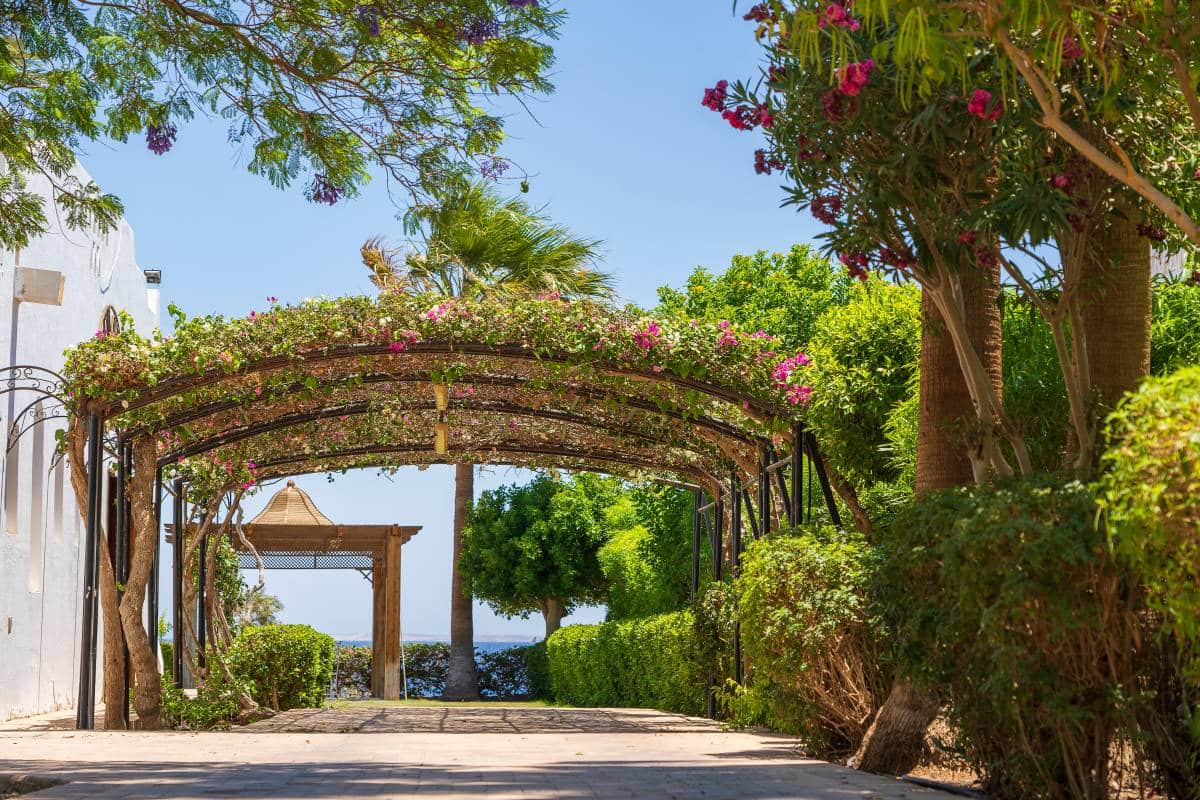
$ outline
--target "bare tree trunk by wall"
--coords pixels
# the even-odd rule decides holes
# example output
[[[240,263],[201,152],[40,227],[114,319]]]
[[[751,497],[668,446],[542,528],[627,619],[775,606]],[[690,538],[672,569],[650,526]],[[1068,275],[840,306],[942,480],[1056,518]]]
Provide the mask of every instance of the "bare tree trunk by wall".
[[[1150,368],[1151,255],[1149,240],[1137,233],[1139,218],[1133,208],[1124,208],[1122,217],[1111,213],[1092,233],[1090,246],[1084,260],[1081,281],[1084,329],[1091,382],[1096,391],[1101,414],[1111,410],[1124,394],[1136,388]]]
[[[968,453],[970,438],[969,425],[975,412],[954,348],[937,309],[926,293],[922,298],[922,337],[920,361],[920,403],[915,490],[917,494],[971,483],[974,477]],[[903,676],[899,676],[863,739],[854,759],[855,767],[867,771],[894,774],[906,774],[918,764],[923,753],[925,733],[939,711],[938,699],[922,691]],[[989,272],[975,270],[961,274],[969,337],[984,361],[994,386],[1002,387],[1001,331],[998,302],[999,269]]]
[[[99,561],[99,595],[102,617],[103,656],[102,671],[102,696],[104,705],[103,728],[107,730],[122,730],[126,727],[122,711],[125,700],[123,653],[124,638],[117,597],[112,557],[106,536],[101,531]]]
[[[544,618],[545,626],[545,634],[544,638],[547,639],[556,631],[561,627],[561,622],[565,614],[565,609],[564,605],[560,600],[553,598],[546,598],[539,601],[539,609]]]
[[[451,597],[451,638],[447,682],[444,691],[445,697],[455,699],[476,699],[478,695],[474,656],[473,631],[473,602],[459,566],[462,548],[462,536],[467,520],[474,493],[474,473],[472,464],[455,464],[455,490],[453,536],[453,555]]]
[[[131,563],[129,577],[121,604],[120,612],[134,673],[133,702],[138,718],[138,729],[161,729],[161,685],[158,669],[158,660],[147,636],[143,614],[146,590],[151,575],[159,534],[154,525],[153,499],[156,459],[155,442],[146,436],[135,439],[133,446],[134,473],[128,487],[131,510]]]

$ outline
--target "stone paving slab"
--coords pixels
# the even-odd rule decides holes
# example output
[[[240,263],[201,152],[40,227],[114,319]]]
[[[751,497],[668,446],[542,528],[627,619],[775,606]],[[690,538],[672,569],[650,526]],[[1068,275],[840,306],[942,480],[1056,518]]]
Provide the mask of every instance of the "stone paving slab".
[[[360,714],[388,711],[384,719],[408,732],[384,731],[371,735],[242,731],[201,733],[165,732],[0,732],[0,776],[22,774],[67,782],[27,796],[32,800],[90,799],[197,800],[204,798],[324,798],[331,800],[458,798],[581,800],[595,798],[703,798],[707,800],[952,800],[952,795],[804,758],[790,738],[718,730],[710,723],[682,731],[671,729],[687,717],[623,710],[571,710],[570,725],[593,727],[537,732],[545,713],[521,720],[527,709],[505,709],[509,732],[428,733],[419,723],[392,719],[393,712],[440,711],[444,709],[361,709]],[[467,728],[479,724],[478,714],[452,708],[446,719]],[[590,723],[575,717],[595,715]]]

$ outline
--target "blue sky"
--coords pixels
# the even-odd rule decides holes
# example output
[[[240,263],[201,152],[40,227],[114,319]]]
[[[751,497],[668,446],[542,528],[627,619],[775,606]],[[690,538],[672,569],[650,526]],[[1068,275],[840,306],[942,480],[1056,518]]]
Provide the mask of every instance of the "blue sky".
[[[517,111],[508,119],[505,153],[533,176],[528,199],[582,235],[604,240],[604,268],[613,273],[622,299],[652,306],[658,285],[680,285],[697,264],[720,270],[735,253],[785,249],[816,234],[814,220],[778,206],[782,194],[774,178],[754,175],[752,164],[757,135],[735,132],[699,103],[703,89],[719,79],[751,76],[758,55],[751,25],[732,13],[730,2],[596,0],[565,4],[571,15],[556,46],[555,93],[530,104],[532,116]],[[123,146],[90,145],[81,160],[104,189],[120,195],[135,233],[140,266],[163,270],[162,298],[189,312],[240,315],[265,307],[268,295],[289,303],[313,296],[371,292],[357,254],[363,240],[378,234],[401,238],[396,206],[381,181],[368,187],[361,197],[332,207],[308,204],[297,187],[282,192],[244,170],[244,159],[227,143],[222,119],[198,119],[180,128],[176,146],[165,156],[154,156],[140,139]],[[435,466],[423,472],[410,468],[389,479],[369,472],[340,476],[333,484],[315,475],[298,480],[330,518],[340,522],[421,524],[425,529],[404,549],[403,622],[407,633],[442,635],[448,630],[452,469]],[[269,572],[267,586],[285,602],[284,619],[345,636],[370,632],[370,589],[356,572]],[[503,620],[482,606],[476,609],[476,634],[530,638],[540,635],[541,619]],[[478,478],[476,491],[526,477],[512,470],[494,468]],[[603,612],[592,608],[573,617],[587,622]]]

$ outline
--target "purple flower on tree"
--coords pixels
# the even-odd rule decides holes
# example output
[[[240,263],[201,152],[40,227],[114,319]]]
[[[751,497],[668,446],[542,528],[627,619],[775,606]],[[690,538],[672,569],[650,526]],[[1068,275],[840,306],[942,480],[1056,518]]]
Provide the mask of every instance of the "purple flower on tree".
[[[146,140],[148,148],[157,155],[162,155],[171,149],[175,141],[177,130],[173,124],[166,123],[162,125],[149,125],[146,130]]]
[[[340,190],[326,179],[324,175],[319,174],[314,177],[308,188],[308,196],[310,201],[332,205],[336,204],[340,198],[341,194]]]
[[[460,32],[460,39],[473,46],[478,46],[489,40],[497,37],[500,30],[499,21],[492,19],[475,19],[468,23]]]

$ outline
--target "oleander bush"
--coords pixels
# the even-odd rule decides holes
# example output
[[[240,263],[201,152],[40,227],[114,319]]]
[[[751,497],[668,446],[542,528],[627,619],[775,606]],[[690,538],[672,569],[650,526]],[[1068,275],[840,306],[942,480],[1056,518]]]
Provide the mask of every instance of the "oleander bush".
[[[983,776],[989,796],[995,798],[1107,798],[1113,750],[1137,697],[1136,665],[1142,633],[1136,596],[1109,553],[1104,532],[1099,529],[1092,491],[1077,482],[1037,478],[1006,482],[991,488],[968,487],[928,494],[896,517],[883,539],[886,556],[877,583],[882,608],[888,609],[897,633],[899,657],[907,674],[946,693],[950,719],[967,762]]]
[[[886,696],[890,681],[887,652],[871,613],[870,584],[877,559],[874,551],[859,534],[842,532],[828,526],[811,526],[778,533],[752,543],[744,554],[741,572],[732,584],[748,673],[743,688],[732,696],[729,707],[735,723],[763,725],[802,737],[811,752],[830,758],[842,758],[856,749],[874,714]]]
[[[246,626],[238,635],[226,656],[231,672],[249,685],[251,697],[259,704],[278,711],[301,707],[320,707],[323,703],[333,675],[335,644],[331,637],[305,625]]]
[[[554,633],[546,642],[552,695],[556,701],[583,706],[616,706],[649,707],[689,714],[702,713],[705,703],[704,681],[697,671],[693,617],[689,610],[629,620],[587,625],[570,625]]]

